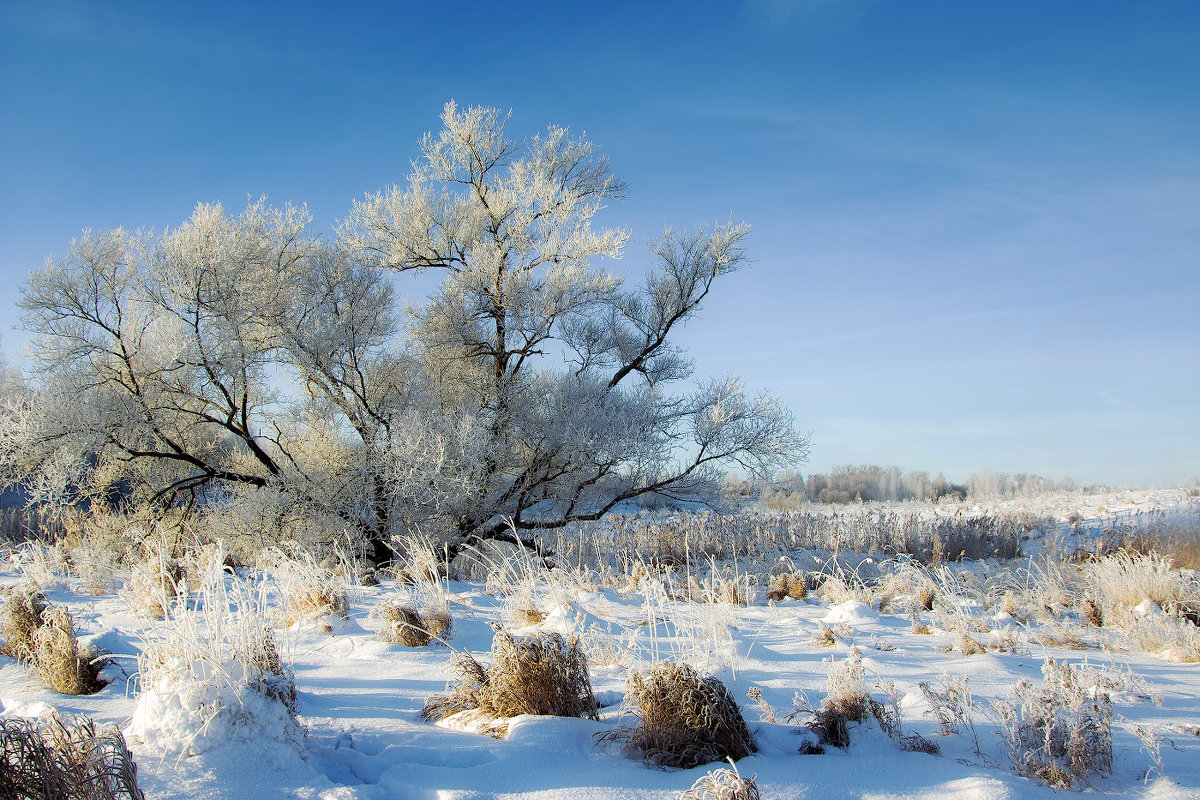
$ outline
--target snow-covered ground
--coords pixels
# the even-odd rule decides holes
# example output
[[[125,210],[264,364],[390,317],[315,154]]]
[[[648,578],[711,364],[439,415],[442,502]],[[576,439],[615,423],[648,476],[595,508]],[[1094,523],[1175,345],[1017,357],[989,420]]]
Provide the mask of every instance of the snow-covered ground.
[[[1050,607],[1014,613],[971,601],[986,593],[962,594],[959,615],[893,601],[882,610],[848,594],[745,606],[673,600],[665,594],[671,586],[651,580],[634,590],[575,575],[523,587],[548,617],[523,629],[514,619],[512,597],[488,593],[480,582],[444,582],[454,623],[447,643],[412,649],[378,640],[380,605],[413,592],[392,580],[351,591],[348,620],[308,620],[276,634],[294,671],[303,741],[290,743],[278,720],[249,719],[254,707],[203,730],[157,723],[171,716],[169,698],[136,680],[137,656],[146,645],[164,638],[163,624],[140,617],[125,594],[90,596],[71,578],[43,589],[50,603],[69,606],[83,639],[110,652],[124,674],[93,696],[68,697],[45,690],[23,664],[0,656],[0,716],[35,716],[47,706],[124,726],[148,798],[539,798],[669,798],[688,788],[712,766],[670,771],[646,765],[595,737],[621,720],[627,675],[658,658],[677,658],[719,677],[741,705],[759,751],[736,764],[742,776],[754,775],[764,798],[957,798],[1054,797],[1058,792],[1016,773],[1009,763],[993,704],[1008,698],[1021,678],[1039,683],[1046,658],[1083,665],[1082,675],[1103,676],[1114,706],[1112,775],[1094,775],[1076,786],[1114,797],[1200,798],[1200,666],[1140,650],[1122,629],[1088,627],[1074,611]],[[426,698],[446,691],[452,651],[469,651],[486,661],[498,626],[519,634],[548,629],[585,636],[601,720],[517,717],[504,740],[427,723],[419,716]],[[843,662],[855,647],[861,652],[867,692],[882,699],[890,681],[898,700],[905,734],[921,734],[940,746],[940,756],[901,750],[873,719],[850,727],[850,747],[801,756],[798,745],[811,737],[800,718],[788,723],[798,693],[817,706],[825,694],[830,661]],[[1186,496],[1129,492],[1102,497],[1076,496],[1034,508],[1020,499],[980,505],[979,511],[1024,510],[1085,528],[1105,525],[1114,515],[1195,514]],[[969,679],[974,728],[942,736],[921,683],[943,688],[958,675]],[[1161,738],[1161,766],[1134,732],[1138,725]],[[764,722],[762,710],[746,693],[757,686],[777,721]],[[957,644],[965,634],[990,650],[969,656]],[[23,579],[14,562],[0,577],[0,585],[16,585]],[[138,705],[140,688],[159,703]],[[835,643],[819,643],[827,629]]]

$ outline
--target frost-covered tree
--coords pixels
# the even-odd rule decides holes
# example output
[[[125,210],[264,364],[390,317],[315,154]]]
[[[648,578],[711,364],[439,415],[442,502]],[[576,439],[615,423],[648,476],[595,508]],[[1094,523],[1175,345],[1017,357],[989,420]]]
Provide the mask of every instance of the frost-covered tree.
[[[680,392],[672,388],[692,375],[692,368],[671,337],[692,316],[717,279],[742,267],[746,225],[721,225],[682,237],[668,232],[650,248],[654,263],[642,287],[630,288],[597,261],[620,256],[629,232],[592,226],[604,200],[620,196],[625,187],[592,144],[557,127],[521,143],[505,136],[505,117],[493,109],[460,109],[450,102],[443,111],[441,132],[425,136],[409,181],[357,202],[341,230],[343,243],[384,268],[399,272],[439,270],[445,274],[439,289],[413,316],[413,352],[429,382],[439,441],[450,442],[451,472],[470,476],[464,491],[445,499],[448,517],[463,536],[554,528],[574,520],[597,519],[623,501],[651,493],[688,500],[712,496],[721,469],[735,464],[757,474],[795,462],[807,447],[784,408],[772,397],[747,395],[735,378],[706,381]],[[408,468],[425,480],[419,463]]]
[[[167,505],[213,493],[221,485],[264,491],[341,519],[372,541],[377,559],[397,528],[420,526],[458,538],[521,536],[604,515],[623,501],[649,495],[692,500],[714,497],[722,471],[732,466],[760,475],[802,460],[808,446],[777,399],[747,394],[735,378],[698,381],[673,336],[696,312],[717,279],[742,267],[747,226],[726,224],[682,236],[668,231],[650,247],[652,265],[642,286],[632,287],[600,262],[621,256],[630,233],[592,224],[603,203],[625,191],[593,144],[556,127],[522,142],[506,137],[504,116],[492,109],[461,109],[449,103],[440,132],[426,136],[407,182],[357,201],[332,242],[313,235],[304,209],[273,209],[260,200],[234,218],[215,205],[201,205],[183,227],[157,235],[119,230],[82,236],[65,259],[35,272],[24,288],[25,323],[37,336],[38,394],[8,404],[1,420],[0,467],[7,482],[24,481],[43,499],[73,500],[129,485],[146,501]],[[442,278],[426,300],[400,313],[391,282],[432,269]]]
[[[123,482],[148,501],[170,503],[194,496],[215,481],[264,486],[284,472],[279,451],[270,445],[270,426],[285,402],[270,380],[278,347],[270,321],[286,298],[280,291],[291,273],[307,272],[319,246],[305,235],[308,216],[298,209],[269,209],[262,200],[234,219],[217,206],[200,205],[189,222],[161,235],[123,231],[87,232],[73,243],[68,257],[34,272],[23,289],[24,324],[35,333],[34,350],[39,386],[36,394],[9,408],[4,420],[10,434],[1,446],[6,477],[39,476],[37,499],[65,501],[97,497]]]

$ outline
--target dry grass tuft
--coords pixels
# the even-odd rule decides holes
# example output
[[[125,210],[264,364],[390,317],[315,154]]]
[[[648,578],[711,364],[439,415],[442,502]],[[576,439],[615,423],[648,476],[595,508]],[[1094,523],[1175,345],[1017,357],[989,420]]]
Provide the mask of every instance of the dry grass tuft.
[[[1092,593],[1106,604],[1105,613],[1135,607],[1147,599],[1167,612],[1174,612],[1195,622],[1200,622],[1200,576],[1175,568],[1169,558],[1152,553],[1139,555],[1125,551],[1120,551],[1086,564],[1086,575],[1091,582]]]
[[[544,633],[519,639],[501,631],[494,637],[492,649],[492,667],[486,667],[468,653],[458,653],[451,662],[451,669],[459,675],[449,694],[429,697],[421,714],[425,720],[442,720],[461,712],[474,710],[491,719],[508,718],[525,714],[598,719],[597,707],[591,684],[587,661],[576,638],[567,640],[557,633]]]
[[[250,668],[249,679],[258,681],[255,689],[262,694],[283,704],[291,716],[295,716],[297,709],[297,692],[293,669],[283,660],[273,633],[270,629],[264,628],[256,638],[251,639],[244,652],[238,655],[238,660]]]
[[[735,764],[731,761],[731,768],[720,768],[707,773],[696,781],[690,789],[680,793],[680,800],[761,800],[762,795],[756,783],[756,775],[744,779],[738,771]]]
[[[969,679],[965,676],[956,676],[942,675],[936,687],[928,681],[919,682],[919,687],[931,707],[925,713],[934,717],[939,727],[939,735],[946,736],[958,733],[966,727],[974,731],[972,715],[974,708],[974,700],[970,690]]]
[[[81,648],[75,633],[72,620],[67,609],[60,607],[49,607],[43,614],[43,625],[34,633],[34,649],[29,660],[36,674],[52,691],[68,695],[84,695],[96,693],[105,685],[98,677],[102,664],[101,654],[93,648]]]
[[[342,618],[348,618],[348,601],[345,594],[332,587],[314,585],[307,591],[293,597],[289,606],[290,613],[284,622],[289,626],[303,620],[331,616]]]
[[[813,645],[823,647],[833,647],[835,644],[835,636],[831,627],[824,622],[818,621],[818,629],[812,636],[810,641]]]
[[[804,600],[807,596],[807,591],[804,574],[800,572],[784,573],[773,577],[770,582],[766,596],[769,600],[777,602],[787,599]]]
[[[730,571],[719,569],[713,561],[710,568],[700,581],[693,576],[689,576],[687,596],[691,600],[705,603],[729,605],[745,605],[750,597],[748,576],[739,574],[736,569]]]
[[[1073,630],[1065,626],[1054,624],[1048,624],[1033,638],[1037,643],[1045,647],[1052,647],[1079,651],[1089,649],[1090,645]]]
[[[747,690],[748,698],[754,701],[759,710],[761,720],[770,724],[777,724],[778,720],[774,711],[763,697],[761,687],[754,686]]]
[[[1103,627],[1105,623],[1102,607],[1093,599],[1089,597],[1084,599],[1081,605],[1081,613],[1084,620],[1090,625],[1094,627]]]
[[[136,610],[154,619],[163,619],[169,612],[172,604],[182,588],[184,579],[184,569],[177,559],[171,557],[169,545],[164,541],[148,540],[141,543],[144,550],[143,558],[132,566],[125,593]]]
[[[105,684],[98,679],[103,663],[100,652],[92,648],[81,648],[69,613],[66,608],[50,606],[35,589],[13,591],[0,611],[0,630],[6,639],[1,653],[25,662],[48,688],[63,695],[84,695],[97,693]]]
[[[447,609],[443,607],[428,610],[423,613],[410,605],[398,603],[385,603],[378,612],[383,624],[378,636],[381,640],[410,647],[422,647],[449,632],[453,623]]]
[[[860,654],[853,648],[843,662],[830,662],[828,670],[827,695],[821,707],[850,721],[861,721],[866,715],[868,708],[868,697],[865,690],[864,673]]]
[[[647,762],[658,766],[688,768],[726,759],[734,761],[758,751],[737,704],[722,682],[714,677],[701,678],[690,665],[664,661],[657,664],[646,673],[630,675],[626,701],[641,719],[636,727],[618,726],[600,737],[620,742]]]
[[[959,632],[954,640],[944,646],[943,652],[950,653],[956,651],[966,656],[970,656],[982,654],[986,652],[986,648],[975,638],[963,632]]]
[[[896,688],[894,682],[886,681],[876,685],[884,691],[886,698],[883,702],[872,697],[868,698],[867,705],[869,712],[877,721],[881,729],[900,749],[911,752],[920,752],[931,755],[940,755],[940,746],[919,734],[906,735],[903,730],[901,714],[902,695]]]
[[[318,564],[314,556],[293,542],[286,550],[272,549],[264,552],[260,557],[266,570],[274,580],[283,598],[282,624],[288,628],[305,621],[319,621],[331,617],[345,620],[348,616],[349,606],[348,590],[352,565],[344,559],[335,560],[333,564]],[[321,627],[327,630],[332,628],[327,624]]]
[[[809,717],[807,727],[817,735],[821,744],[844,748],[850,744],[847,723],[860,721],[869,713],[871,701],[865,690],[864,675],[860,652],[852,648],[847,658],[840,663],[831,658],[826,660],[828,668],[827,695],[818,708],[813,708],[804,694],[797,694],[794,709],[788,717],[789,721],[801,717]],[[817,748],[810,751],[816,754]]]
[[[547,612],[538,607],[532,592],[523,589],[513,594],[505,607],[508,619],[517,627],[524,627],[541,624],[548,616]]]
[[[0,654],[19,659],[27,658],[35,649],[35,633],[43,624],[43,615],[48,605],[43,595],[34,587],[12,589],[0,610],[0,633],[4,640],[0,648]]]
[[[24,800],[145,800],[137,784],[136,765],[120,731],[115,725],[96,726],[93,720],[85,718],[65,719],[52,712],[39,723],[20,718],[0,719],[0,797]]]
[[[392,539],[390,547],[397,555],[392,567],[396,579],[403,584],[416,585],[437,581],[449,576],[449,571],[446,561],[439,555],[433,540],[426,536],[415,534],[409,534]]]

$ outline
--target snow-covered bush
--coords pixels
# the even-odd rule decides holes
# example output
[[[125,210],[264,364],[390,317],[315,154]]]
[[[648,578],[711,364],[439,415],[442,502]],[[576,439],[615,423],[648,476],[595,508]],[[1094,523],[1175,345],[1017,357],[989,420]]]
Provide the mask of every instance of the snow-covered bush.
[[[153,748],[195,754],[210,750],[232,740],[248,744],[274,765],[282,765],[303,747],[304,732],[295,720],[296,696],[293,676],[269,626],[270,610],[263,586],[249,587],[234,577],[227,583],[221,570],[213,570],[194,597],[181,594],[167,618],[160,637],[148,643],[139,658],[139,679],[141,692],[127,734]],[[196,610],[189,610],[190,599]]]

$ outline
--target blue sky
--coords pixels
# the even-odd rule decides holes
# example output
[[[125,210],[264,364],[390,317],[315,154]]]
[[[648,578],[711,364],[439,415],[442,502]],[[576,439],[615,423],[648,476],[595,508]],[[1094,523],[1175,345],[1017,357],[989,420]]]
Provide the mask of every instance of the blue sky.
[[[963,478],[980,468],[1121,484],[1178,483],[1200,473],[1200,5],[1192,2],[884,2],[836,0],[658,3],[430,3],[75,3],[7,0],[0,7],[0,326],[8,359],[20,363],[15,301],[24,276],[86,227],[166,227],[184,221],[196,202],[219,200],[238,210],[249,194],[306,204],[327,231],[357,197],[403,179],[420,133],[433,128],[445,100],[513,109],[510,131],[519,135],[562,123],[600,143],[630,187],[629,200],[606,210],[603,223],[630,226],[642,240],[662,230],[730,219],[750,221],[753,268],[730,277],[684,336],[701,374],[735,373],[782,396],[814,440],[809,472],[845,463],[899,464]],[[617,267],[638,276],[647,262],[635,246]]]

